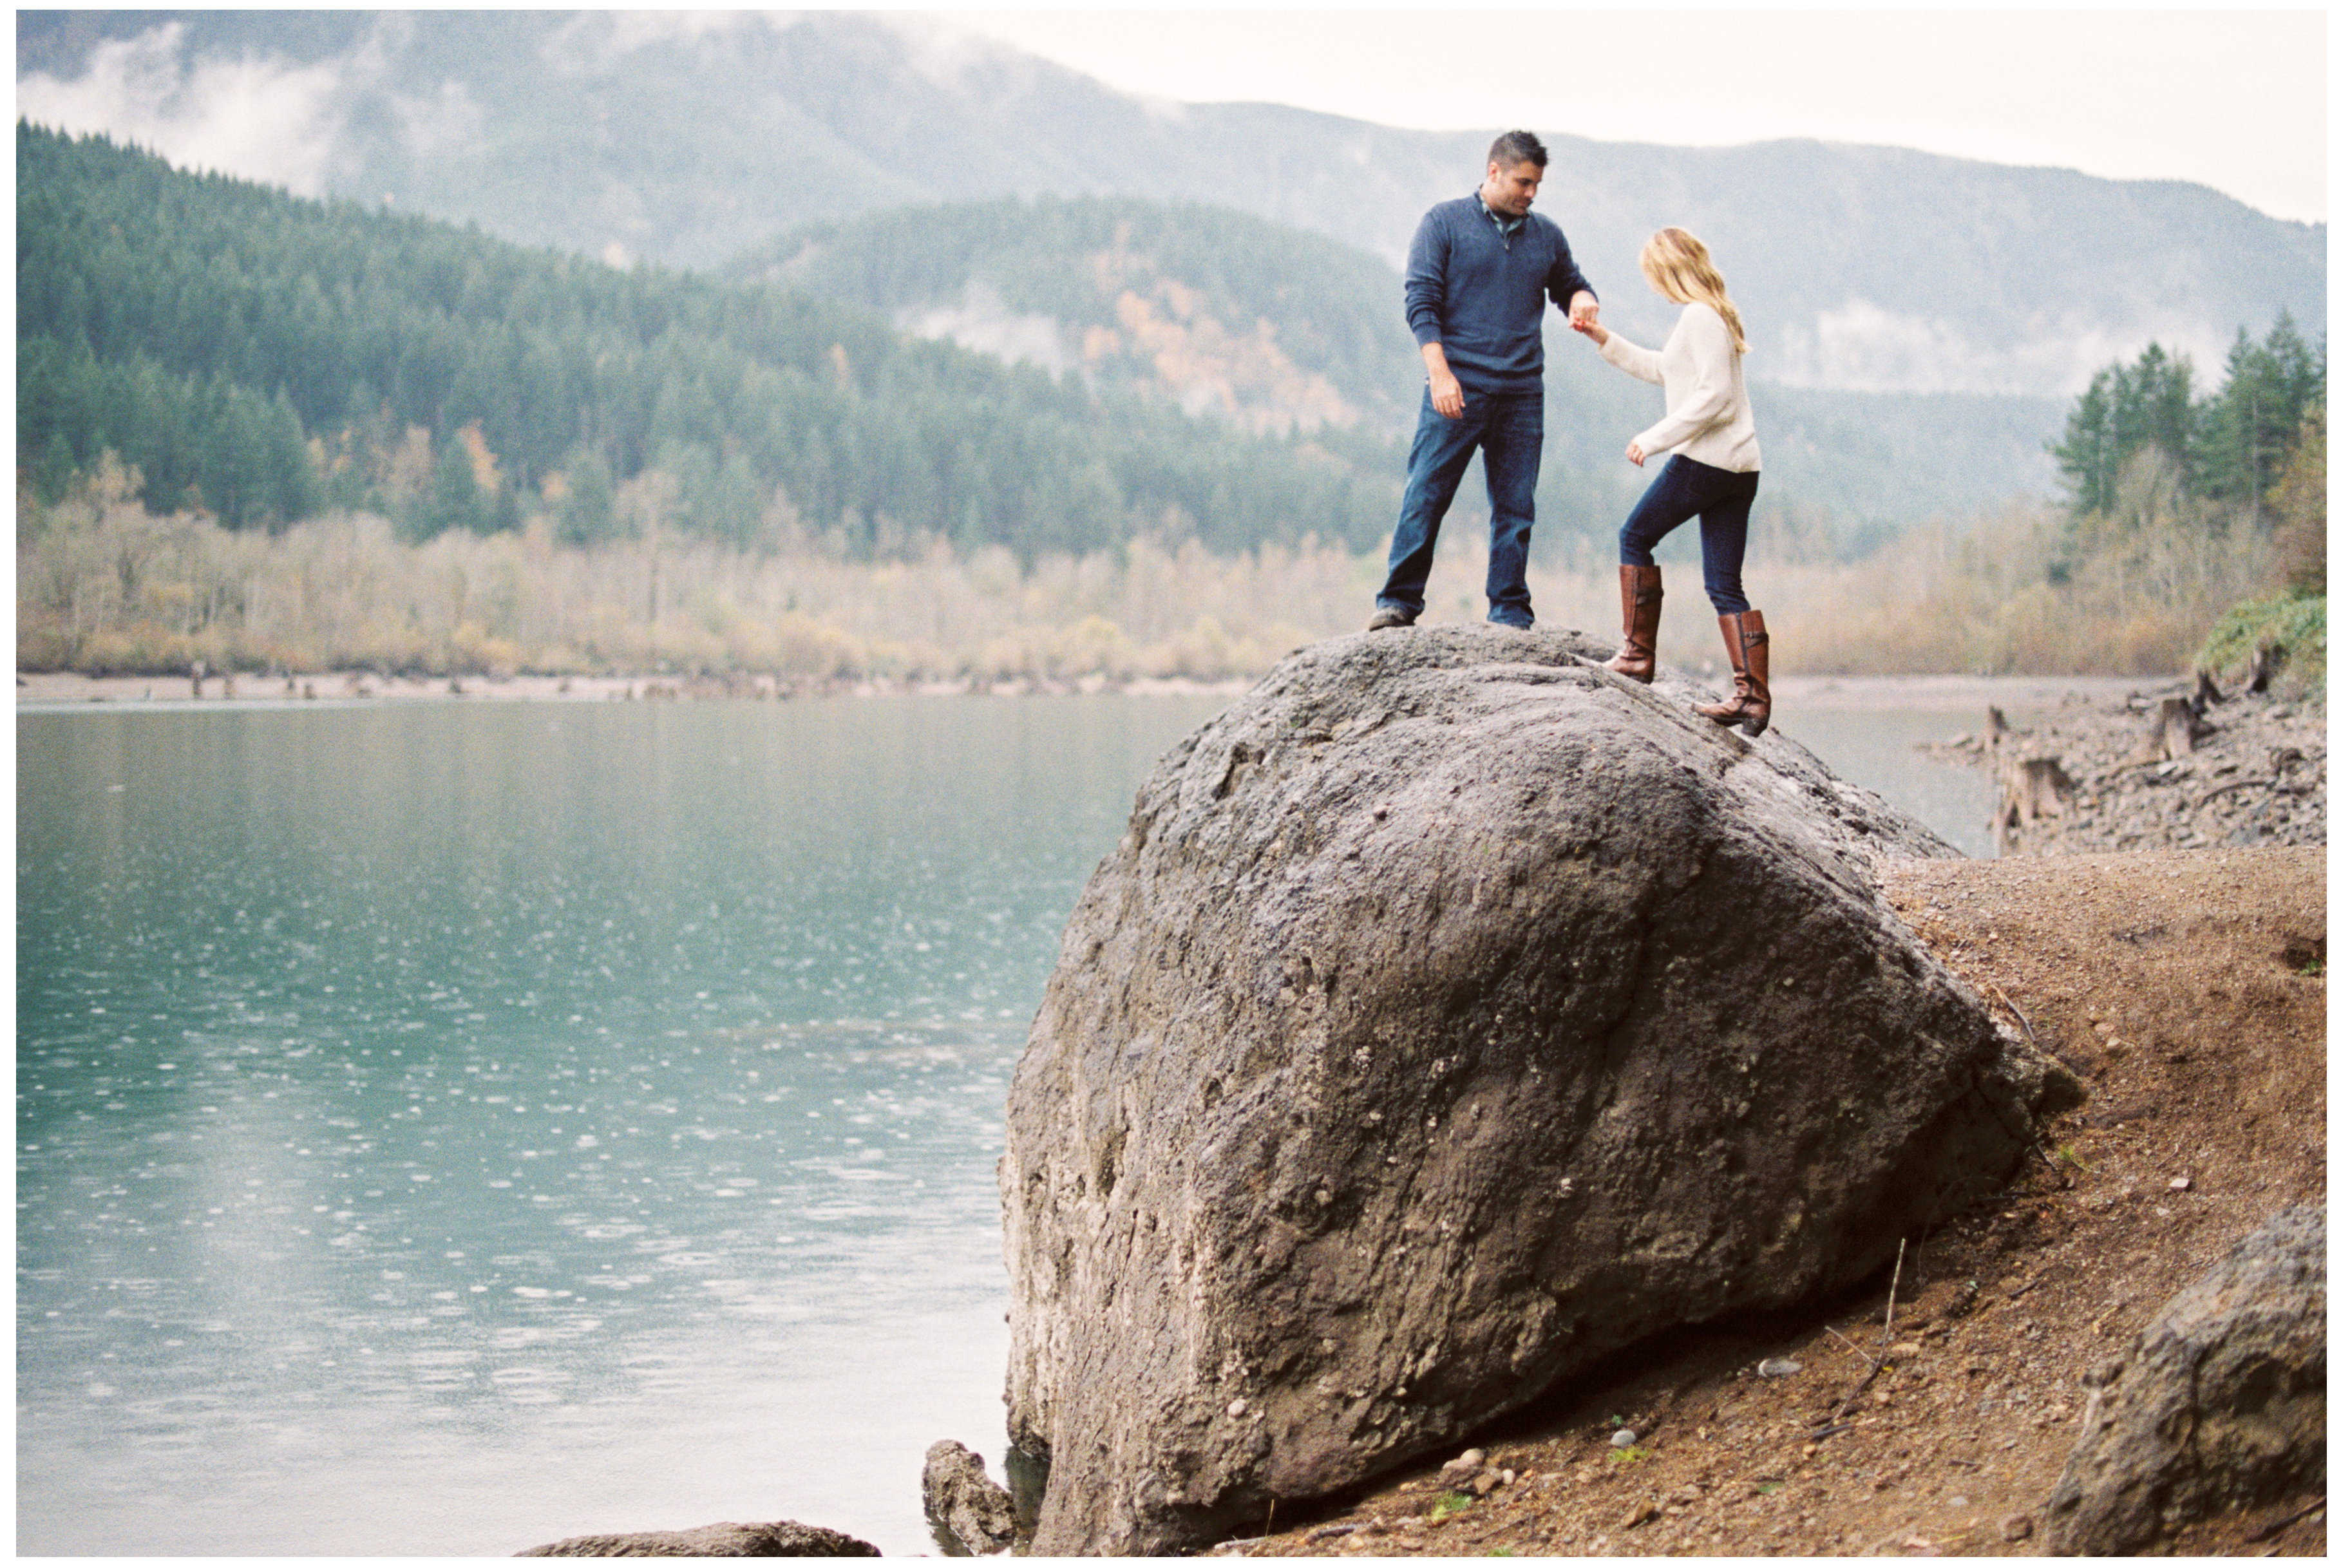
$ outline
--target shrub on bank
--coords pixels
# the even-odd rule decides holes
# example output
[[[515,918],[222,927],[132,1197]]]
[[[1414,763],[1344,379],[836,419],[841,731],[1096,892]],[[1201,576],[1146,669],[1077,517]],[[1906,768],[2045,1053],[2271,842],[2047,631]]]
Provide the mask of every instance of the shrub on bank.
[[[2326,654],[2326,600],[2323,594],[2256,599],[2236,604],[2215,625],[2197,658],[2197,667],[2218,676],[2241,674],[2262,651],[2277,661],[2276,679],[2289,693],[2323,696]]]

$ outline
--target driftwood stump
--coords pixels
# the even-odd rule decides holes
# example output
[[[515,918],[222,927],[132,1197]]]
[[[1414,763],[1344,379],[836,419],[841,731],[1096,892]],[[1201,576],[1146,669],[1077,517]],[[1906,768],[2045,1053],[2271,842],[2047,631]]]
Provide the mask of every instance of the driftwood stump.
[[[2165,697],[2157,708],[2148,731],[2134,758],[2139,761],[2161,761],[2192,754],[2197,741],[2208,732],[2208,727],[2203,724],[2193,704],[2187,698]]]
[[[2000,710],[1995,706],[1987,706],[1987,718],[1982,744],[1987,754],[1997,753],[2011,733],[2011,729]]]
[[[2282,644],[2272,641],[2260,643],[2254,650],[2249,662],[2245,690],[2253,694],[2263,694],[2267,691],[2272,678],[2284,662],[2286,651]]]
[[[2197,669],[2196,688],[2192,700],[2192,705],[2198,715],[2204,713],[2212,706],[2225,700],[2209,670]]]
[[[2028,826],[2046,818],[2067,816],[2076,784],[2063,770],[2059,756],[2008,759],[2000,770],[2001,796],[1992,824],[2000,852],[2008,852],[2017,826]]]

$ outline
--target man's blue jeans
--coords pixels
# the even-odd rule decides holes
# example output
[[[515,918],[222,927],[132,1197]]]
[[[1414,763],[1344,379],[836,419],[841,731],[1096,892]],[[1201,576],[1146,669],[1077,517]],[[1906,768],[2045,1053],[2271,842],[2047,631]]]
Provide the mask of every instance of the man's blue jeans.
[[[1468,391],[1461,416],[1450,421],[1434,410],[1426,387],[1410,456],[1408,480],[1389,558],[1389,574],[1377,600],[1378,607],[1420,613],[1439,531],[1474,451],[1480,452],[1490,503],[1490,546],[1486,589],[1491,622],[1526,629],[1535,620],[1525,579],[1542,446],[1543,391],[1501,393]]]

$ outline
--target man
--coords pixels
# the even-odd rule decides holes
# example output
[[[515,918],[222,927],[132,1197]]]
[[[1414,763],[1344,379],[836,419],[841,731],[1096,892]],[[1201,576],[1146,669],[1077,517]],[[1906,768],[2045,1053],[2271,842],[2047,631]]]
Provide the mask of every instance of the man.
[[[1484,183],[1475,194],[1433,206],[1421,220],[1410,249],[1405,283],[1406,311],[1429,376],[1409,461],[1408,481],[1371,630],[1411,625],[1421,611],[1438,531],[1474,450],[1480,452],[1492,511],[1487,589],[1489,621],[1527,630],[1534,619],[1525,579],[1542,442],[1542,320],[1546,299],[1566,310],[1572,324],[1598,323],[1599,303],[1555,223],[1529,213],[1549,158],[1537,136],[1516,129],[1491,144]]]

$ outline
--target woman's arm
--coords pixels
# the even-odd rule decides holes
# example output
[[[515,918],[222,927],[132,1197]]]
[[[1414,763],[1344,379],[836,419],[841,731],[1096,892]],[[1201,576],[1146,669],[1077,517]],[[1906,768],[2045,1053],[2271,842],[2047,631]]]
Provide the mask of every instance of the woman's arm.
[[[1649,382],[1661,383],[1660,357],[1657,352],[1632,343],[1613,330],[1601,326],[1597,321],[1584,325],[1572,324],[1581,333],[1593,339],[1605,361],[1634,376]]]
[[[1686,307],[1677,330],[1689,352],[1693,372],[1689,386],[1679,402],[1670,392],[1667,416],[1635,440],[1649,453],[1678,447],[1729,413],[1731,407],[1732,362],[1735,352],[1728,325],[1711,307],[1695,304]]]

